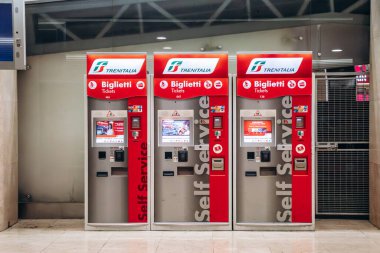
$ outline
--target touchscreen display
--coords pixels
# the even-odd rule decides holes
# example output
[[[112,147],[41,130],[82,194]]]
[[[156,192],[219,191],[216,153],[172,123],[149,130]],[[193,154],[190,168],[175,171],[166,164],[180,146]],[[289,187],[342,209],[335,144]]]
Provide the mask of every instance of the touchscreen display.
[[[107,144],[107,143],[114,144],[119,144],[117,143],[123,144],[124,142],[124,121],[120,120],[114,120],[116,121],[108,120],[103,120],[101,121],[96,121],[96,143],[98,144],[102,143]]]
[[[167,119],[163,119],[161,122],[161,133],[162,143],[190,143],[191,127],[190,129],[191,124],[190,120],[179,120]]]
[[[243,139],[244,143],[272,143],[273,141],[272,134],[273,136],[272,129],[272,120],[244,120],[243,123]]]

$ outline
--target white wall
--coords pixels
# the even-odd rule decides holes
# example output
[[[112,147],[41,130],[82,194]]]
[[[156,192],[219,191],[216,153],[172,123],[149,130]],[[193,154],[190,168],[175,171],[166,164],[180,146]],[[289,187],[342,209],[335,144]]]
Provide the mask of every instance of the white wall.
[[[16,71],[12,70],[0,70],[0,232],[17,222],[17,188],[18,176],[17,147],[18,143],[17,134],[18,123],[17,122],[17,80]]]
[[[371,223],[380,228],[380,133],[379,129],[380,119],[380,45],[380,29],[379,25],[380,21],[380,1],[372,0],[371,3],[371,74],[370,81],[371,79],[370,92],[370,151],[369,164],[370,168],[369,175],[370,182],[369,180],[370,219]]]

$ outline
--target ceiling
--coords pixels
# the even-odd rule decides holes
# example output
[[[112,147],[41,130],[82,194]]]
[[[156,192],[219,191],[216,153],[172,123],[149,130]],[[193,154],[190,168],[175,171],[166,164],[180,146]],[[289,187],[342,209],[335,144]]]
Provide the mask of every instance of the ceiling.
[[[28,55],[80,50],[154,42],[157,41],[157,36],[165,35],[168,40],[172,40],[256,31],[329,22],[369,25],[370,0],[206,0],[103,0],[70,0],[64,1],[26,0],[26,15],[27,49]]]

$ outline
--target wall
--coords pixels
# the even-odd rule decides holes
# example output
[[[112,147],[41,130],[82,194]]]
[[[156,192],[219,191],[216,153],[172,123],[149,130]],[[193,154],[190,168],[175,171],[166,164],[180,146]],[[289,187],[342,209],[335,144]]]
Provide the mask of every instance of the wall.
[[[21,203],[21,217],[38,218],[80,217],[83,213],[83,208],[77,204],[84,202],[84,144],[84,117],[83,113],[84,99],[84,79],[85,69],[84,52],[69,52],[57,54],[45,55],[28,57],[28,64],[32,69],[19,73],[19,124],[20,130],[19,153],[20,159],[19,196]],[[325,28],[326,37],[323,32],[319,35],[323,41],[338,40],[350,51],[350,46],[355,45],[357,50],[345,52],[341,56],[332,55],[329,42],[322,45],[318,44],[316,26],[276,30],[211,37],[206,38],[138,45],[126,47],[99,49],[95,51],[146,52],[163,51],[163,46],[171,46],[173,51],[198,51],[207,44],[215,46],[221,45],[223,50],[233,54],[237,51],[261,51],[270,50],[274,51],[307,50],[317,49],[323,53],[322,59],[338,57],[351,57],[359,61],[367,61],[368,57],[362,57],[362,47],[366,47],[368,40],[368,27],[357,26],[349,29],[344,25],[340,25],[344,29],[329,27]],[[352,29],[357,30],[361,36],[346,39],[352,36]],[[236,71],[232,65],[230,72]],[[72,209],[78,210],[74,215]],[[336,31],[331,35],[331,29]],[[30,198],[25,197],[30,194]]]
[[[18,170],[17,153],[18,137],[17,108],[17,86],[16,71],[10,70],[0,70],[0,232],[17,222],[17,194]]]
[[[379,74],[380,66],[380,26],[379,28],[380,20],[380,1],[376,0],[371,0],[371,36],[370,40],[371,46],[371,51],[370,55],[371,59],[370,98],[370,169],[369,173],[370,181],[370,221],[376,226],[380,228],[380,145],[380,131],[379,127],[380,121],[380,72]]]

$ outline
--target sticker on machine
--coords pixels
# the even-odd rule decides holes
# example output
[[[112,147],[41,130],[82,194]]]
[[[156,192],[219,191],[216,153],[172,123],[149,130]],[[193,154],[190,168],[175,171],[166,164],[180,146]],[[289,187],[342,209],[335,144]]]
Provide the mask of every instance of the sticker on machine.
[[[142,105],[129,105],[128,108],[128,112],[142,112]]]
[[[218,154],[222,153],[223,149],[223,148],[221,144],[215,144],[213,147],[213,152],[217,154]]]
[[[303,154],[306,150],[305,146],[302,144],[298,144],[295,149],[298,154]]]
[[[308,111],[308,106],[306,105],[301,105],[299,106],[294,106],[294,113],[307,113]]]
[[[224,113],[225,111],[225,106],[223,105],[218,105],[214,106],[211,106],[211,112],[214,113]]]

